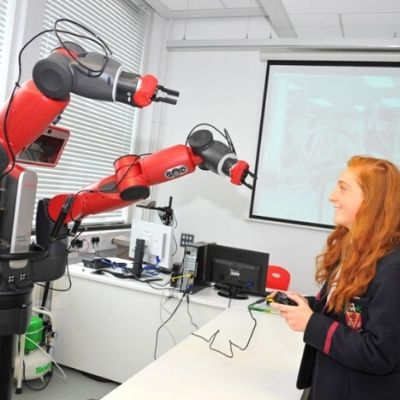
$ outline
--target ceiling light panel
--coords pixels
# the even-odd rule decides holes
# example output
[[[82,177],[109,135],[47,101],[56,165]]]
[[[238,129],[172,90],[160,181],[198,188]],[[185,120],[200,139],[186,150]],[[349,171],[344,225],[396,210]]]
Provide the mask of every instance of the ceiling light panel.
[[[163,4],[172,11],[178,11],[201,10],[205,10],[224,9],[223,5],[220,1],[216,0],[203,0],[199,1],[193,0],[162,0]]]
[[[298,13],[318,14],[327,13],[335,13],[339,14],[344,13],[379,13],[383,12],[394,13],[400,12],[400,1],[396,0],[348,0],[334,0],[336,1],[328,0],[281,0],[286,10],[289,14]]]

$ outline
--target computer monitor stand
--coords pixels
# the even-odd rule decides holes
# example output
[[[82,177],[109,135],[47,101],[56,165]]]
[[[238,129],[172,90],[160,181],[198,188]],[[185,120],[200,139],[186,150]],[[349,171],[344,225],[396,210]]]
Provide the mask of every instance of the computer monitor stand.
[[[244,300],[249,298],[249,296],[243,293],[243,286],[239,285],[223,283],[221,283],[215,286],[218,290],[219,288],[218,295],[229,298],[234,299]]]

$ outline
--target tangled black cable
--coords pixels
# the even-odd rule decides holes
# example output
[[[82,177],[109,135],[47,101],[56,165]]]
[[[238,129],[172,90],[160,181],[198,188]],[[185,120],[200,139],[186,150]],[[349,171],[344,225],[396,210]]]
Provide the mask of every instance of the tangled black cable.
[[[154,353],[153,354],[154,360],[158,359],[157,358],[158,339],[160,330],[170,321],[175,314],[179,308],[183,301],[183,300],[187,294],[187,292],[184,292],[177,305],[170,315],[158,328],[156,332],[155,339]]]
[[[191,323],[193,327],[197,330],[199,329],[198,325],[194,322],[193,318],[190,312],[190,297],[189,295],[186,297],[187,301],[187,312],[189,316],[190,320]]]
[[[76,63],[88,72],[93,77],[98,77],[103,73],[106,66],[108,62],[109,56],[113,54],[110,49],[104,40],[100,37],[95,34],[95,33],[85,26],[75,21],[66,18],[62,18],[55,21],[53,29],[54,33],[60,44],[69,55],[71,58],[75,59]],[[86,37],[87,40],[92,41],[100,46],[104,51],[104,62],[99,70],[95,70],[89,67],[76,58],[69,48],[65,45],[65,41],[61,39],[60,33],[65,33],[69,34],[73,36],[77,36],[73,31],[72,33],[68,32],[62,31],[57,28],[58,24],[63,22],[71,23],[76,26],[89,33],[93,37]]]
[[[257,325],[257,321],[252,312],[251,307],[258,302],[250,304],[247,308],[251,318],[253,320],[254,324],[248,339],[245,345],[241,346],[235,343],[229,339],[229,345],[230,353],[228,354],[214,347],[213,346],[214,342],[220,331],[220,329],[213,333],[210,338],[205,338],[204,336],[194,333],[192,335],[201,339],[209,343],[209,349],[218,353],[228,358],[234,358],[234,347],[244,352],[248,347],[253,337],[253,335]]]
[[[236,151],[231,138],[228,131],[224,128],[223,132],[213,125],[209,123],[199,123],[192,128],[187,137],[185,143],[187,146],[190,136],[194,133],[195,129],[196,129],[202,126],[206,126],[211,128],[215,130],[217,132],[225,139],[230,150],[236,155]]]

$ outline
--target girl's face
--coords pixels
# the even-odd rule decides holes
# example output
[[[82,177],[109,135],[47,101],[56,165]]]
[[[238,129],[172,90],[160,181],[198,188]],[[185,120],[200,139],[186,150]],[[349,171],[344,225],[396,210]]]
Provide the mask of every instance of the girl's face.
[[[364,199],[364,196],[361,188],[357,181],[355,172],[348,168],[341,173],[334,190],[330,195],[329,199],[333,204],[335,208],[334,223],[337,225],[342,225],[349,229],[350,229],[355,219],[357,213]]]

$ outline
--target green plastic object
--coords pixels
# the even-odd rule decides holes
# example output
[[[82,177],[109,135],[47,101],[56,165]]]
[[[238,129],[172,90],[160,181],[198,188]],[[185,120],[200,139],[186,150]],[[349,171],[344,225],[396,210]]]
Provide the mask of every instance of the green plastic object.
[[[38,348],[43,339],[43,319],[37,316],[32,316],[26,332],[25,352],[29,353],[29,352]]]

